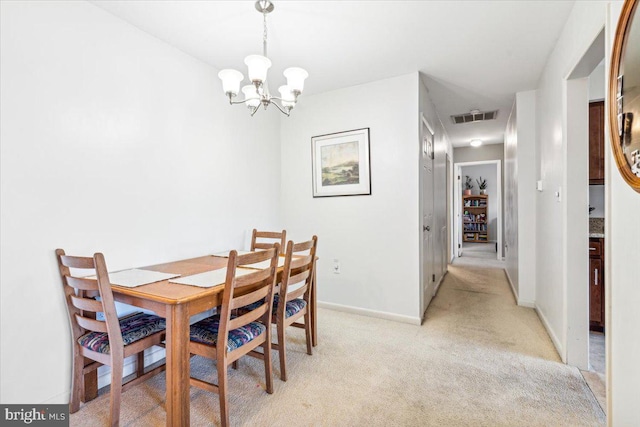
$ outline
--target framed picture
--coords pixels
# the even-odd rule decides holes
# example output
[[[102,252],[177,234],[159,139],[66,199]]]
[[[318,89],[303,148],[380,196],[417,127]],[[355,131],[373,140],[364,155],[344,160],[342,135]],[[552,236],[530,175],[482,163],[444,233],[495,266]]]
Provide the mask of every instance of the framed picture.
[[[356,195],[371,195],[370,171],[369,128],[360,129],[312,137],[313,197],[349,196]]]

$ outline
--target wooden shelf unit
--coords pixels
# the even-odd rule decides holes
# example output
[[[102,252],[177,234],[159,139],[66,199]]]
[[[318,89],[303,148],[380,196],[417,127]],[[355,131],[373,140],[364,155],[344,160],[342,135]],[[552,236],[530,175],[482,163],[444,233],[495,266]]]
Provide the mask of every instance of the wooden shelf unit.
[[[487,221],[488,217],[487,213],[488,207],[488,195],[463,195],[462,201],[463,237],[463,242],[488,242],[489,231]]]

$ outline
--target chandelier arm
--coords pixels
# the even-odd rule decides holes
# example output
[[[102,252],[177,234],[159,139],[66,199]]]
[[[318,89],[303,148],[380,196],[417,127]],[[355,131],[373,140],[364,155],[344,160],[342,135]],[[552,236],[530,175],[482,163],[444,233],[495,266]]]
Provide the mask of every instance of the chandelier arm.
[[[259,105],[255,107],[251,113],[251,117],[253,117],[258,110],[260,106],[260,103]]]
[[[272,102],[272,104],[276,106],[280,111],[288,117],[290,116],[290,113],[283,110],[283,108],[275,102]],[[281,99],[279,98],[275,98],[275,97],[271,99],[273,100],[274,99]]]

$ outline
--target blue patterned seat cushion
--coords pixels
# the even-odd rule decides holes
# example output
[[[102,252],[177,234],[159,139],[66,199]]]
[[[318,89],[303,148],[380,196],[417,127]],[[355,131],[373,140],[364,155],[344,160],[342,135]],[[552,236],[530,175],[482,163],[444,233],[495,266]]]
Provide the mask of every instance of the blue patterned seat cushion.
[[[123,342],[125,346],[132,343],[161,331],[165,330],[165,319],[154,315],[143,313],[137,313],[119,320],[122,333]],[[83,347],[96,352],[108,354],[110,350],[109,342],[107,333],[97,332],[91,332],[84,335],[78,339],[78,343]]]
[[[215,345],[217,342],[220,323],[220,318],[217,314],[191,325],[190,331],[190,338],[192,341],[210,345]],[[252,322],[244,326],[230,331],[228,335],[227,350],[229,352],[238,348],[251,341],[266,331],[266,327],[262,323],[256,322]]]
[[[307,305],[306,301],[302,299],[294,299],[287,302],[285,310],[285,317],[287,318],[300,311]],[[273,313],[275,314],[278,308],[279,300],[279,295],[275,295],[274,298]],[[248,310],[253,310],[259,307],[263,303],[257,302],[244,307]]]

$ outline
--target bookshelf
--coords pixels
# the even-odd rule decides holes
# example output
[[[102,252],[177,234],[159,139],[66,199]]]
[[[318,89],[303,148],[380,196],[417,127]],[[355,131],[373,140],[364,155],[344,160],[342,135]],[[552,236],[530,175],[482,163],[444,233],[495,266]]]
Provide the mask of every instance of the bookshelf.
[[[463,242],[488,242],[488,225],[487,221],[488,195],[464,195],[462,204],[463,224]]]

